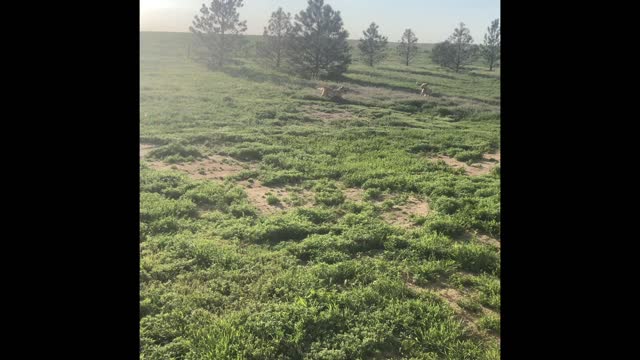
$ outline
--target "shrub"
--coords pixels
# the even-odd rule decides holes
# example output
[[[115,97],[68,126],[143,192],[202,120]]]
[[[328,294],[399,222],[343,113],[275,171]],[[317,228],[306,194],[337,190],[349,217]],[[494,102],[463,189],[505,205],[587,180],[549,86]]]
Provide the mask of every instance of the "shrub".
[[[297,240],[301,240],[313,232],[314,226],[310,221],[294,213],[285,214],[267,218],[257,225],[255,231],[254,241],[261,243],[267,242],[273,244],[283,241]]]
[[[427,220],[424,226],[429,231],[452,237],[457,237],[463,234],[465,230],[465,228],[458,219],[450,216],[445,215],[428,216]]]
[[[481,312],[482,311],[482,307],[479,303],[477,297],[471,296],[467,296],[460,299],[457,303],[460,307],[466,310],[476,314]]]
[[[183,195],[187,190],[193,187],[184,174],[173,171],[158,171],[147,169],[141,170],[140,183],[140,193],[157,193],[172,199],[176,199]]]
[[[284,185],[298,183],[305,178],[302,173],[298,171],[294,170],[280,170],[282,171],[270,172],[266,174],[263,180],[263,184],[266,186],[282,186]]]
[[[230,204],[246,199],[246,195],[242,189],[229,184],[224,185],[208,181],[203,181],[198,183],[191,189],[184,194],[183,198],[191,200],[199,206],[204,206],[210,209],[215,209],[226,212]]]
[[[382,190],[381,190],[377,188],[370,188],[366,190],[364,194],[364,199],[369,200],[379,200],[382,194]]]
[[[250,217],[254,218],[258,216],[257,211],[252,205],[246,202],[239,203],[233,204],[229,207],[229,211],[233,216],[237,218],[244,217]]]
[[[479,319],[478,323],[477,323],[480,328],[499,335],[500,331],[500,317],[496,315],[492,314],[489,314]]]
[[[452,260],[430,260],[422,263],[415,268],[415,280],[420,284],[427,284],[430,282],[441,280],[447,277],[455,272],[459,266]]]
[[[150,151],[148,155],[151,158],[162,160],[169,163],[188,162],[198,159],[203,157],[202,153],[196,148],[192,146],[186,146],[182,144],[178,143],[172,143],[168,145],[161,146]]]
[[[185,199],[173,200],[156,193],[140,193],[140,218],[142,222],[149,222],[164,217],[192,217],[197,216],[197,207],[191,200]]]
[[[483,155],[481,151],[473,150],[464,150],[459,152],[455,155],[455,159],[459,161],[465,162],[470,161],[478,161],[482,159],[482,155]]]
[[[322,180],[315,183],[312,188],[315,193],[315,200],[317,204],[321,204],[329,206],[333,206],[342,204],[345,200],[345,196],[342,192],[336,185],[334,182],[327,180]]]
[[[259,119],[272,119],[276,118],[277,114],[277,112],[273,110],[261,110],[256,112],[256,118]]]
[[[462,202],[457,199],[444,196],[437,199],[434,203],[434,209],[445,214],[453,214],[459,210],[462,206]]]
[[[268,194],[266,198],[268,204],[272,206],[276,206],[276,205],[280,204],[280,199],[276,196],[272,194]]]
[[[458,244],[460,243],[454,245],[453,250],[453,255],[456,260],[464,270],[472,272],[486,272],[491,273],[498,269],[499,263],[499,255],[491,248],[487,246],[472,243],[466,244]]]

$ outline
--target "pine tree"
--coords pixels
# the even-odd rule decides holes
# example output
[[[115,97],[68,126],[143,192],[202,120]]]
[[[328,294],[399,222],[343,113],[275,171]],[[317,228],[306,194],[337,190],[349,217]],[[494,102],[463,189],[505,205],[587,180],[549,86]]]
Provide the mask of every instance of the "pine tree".
[[[295,16],[295,24],[288,43],[288,60],[293,69],[302,76],[314,78],[327,77],[336,77],[345,72],[351,62],[350,47],[347,41],[348,33],[343,27],[343,23],[339,11],[334,11],[329,5],[325,5],[323,0],[309,0],[307,9],[302,11]]]
[[[403,62],[407,66],[409,66],[410,61],[415,57],[418,52],[418,48],[416,44],[418,40],[415,35],[411,29],[406,29],[401,38],[401,42],[398,46],[398,52]]]
[[[246,21],[240,21],[237,9],[243,6],[243,0],[213,0],[208,8],[203,4],[200,11],[201,15],[196,15],[189,29],[194,34],[201,44],[208,49],[207,62],[210,68],[222,67],[239,47],[242,43],[240,40],[240,34],[247,30]]]
[[[367,30],[363,31],[364,38],[361,38],[358,47],[366,64],[372,67],[384,59],[386,55],[386,50],[388,41],[387,38],[379,34],[378,30],[379,26],[372,22]]]
[[[290,13],[285,13],[281,7],[272,13],[267,27],[264,28],[263,39],[258,45],[258,54],[262,60],[267,61],[277,68],[279,68],[285,55],[286,47],[286,43],[293,28],[291,21],[291,17]]]
[[[454,32],[449,39],[449,41],[453,46],[453,52],[454,56],[453,61],[453,68],[457,73],[463,66],[472,62],[476,53],[477,48],[473,44],[473,39],[468,28],[466,28],[464,23],[460,23],[459,27],[454,30]]]
[[[489,66],[489,70],[492,71],[494,67],[500,59],[500,28],[499,19],[495,19],[491,24],[489,28],[488,26],[487,32],[484,37],[484,44],[480,48],[481,53],[482,57],[486,60]]]

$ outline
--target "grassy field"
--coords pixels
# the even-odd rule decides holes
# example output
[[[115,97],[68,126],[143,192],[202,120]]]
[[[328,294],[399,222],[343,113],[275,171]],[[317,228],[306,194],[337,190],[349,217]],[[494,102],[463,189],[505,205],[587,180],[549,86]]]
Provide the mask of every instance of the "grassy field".
[[[224,70],[213,72],[187,57],[190,34],[142,32],[140,54],[141,209],[140,324],[141,359],[500,359],[500,75],[477,64],[460,74],[434,66],[424,52],[407,68],[393,55],[373,69],[356,60],[339,83],[351,90],[340,104],[319,97],[318,83],[262,67],[250,51]],[[433,97],[421,98],[415,82],[429,82]]]

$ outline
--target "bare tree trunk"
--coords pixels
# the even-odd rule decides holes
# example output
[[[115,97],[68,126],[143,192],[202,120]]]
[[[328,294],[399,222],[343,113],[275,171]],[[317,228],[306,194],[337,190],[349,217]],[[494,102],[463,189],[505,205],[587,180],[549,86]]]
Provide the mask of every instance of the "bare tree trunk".
[[[225,53],[226,50],[225,45],[225,35],[223,30],[220,35],[221,46],[220,46],[219,50],[220,52],[218,56],[218,66],[221,67],[223,66]]]
[[[281,45],[282,40],[281,37],[278,37],[276,53],[276,68],[279,68],[281,60],[281,55],[282,43]]]

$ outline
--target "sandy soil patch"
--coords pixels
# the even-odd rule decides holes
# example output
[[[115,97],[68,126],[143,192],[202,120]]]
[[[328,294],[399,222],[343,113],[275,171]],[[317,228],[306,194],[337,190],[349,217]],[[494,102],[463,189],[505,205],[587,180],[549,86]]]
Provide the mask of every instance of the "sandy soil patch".
[[[307,190],[294,191],[286,188],[278,187],[269,187],[262,185],[260,181],[255,180],[252,184],[248,181],[242,181],[237,184],[243,187],[251,203],[263,214],[272,214],[278,212],[287,210],[294,207],[311,207],[313,204],[313,196],[311,192]],[[281,201],[275,205],[270,205],[267,201],[267,197],[269,193],[277,197]]]
[[[466,232],[462,235],[455,239],[457,240],[466,241],[471,241],[474,239],[479,242],[484,244],[489,245],[498,249],[500,249],[501,241],[484,234]]]
[[[354,202],[358,202],[363,201],[364,197],[364,190],[359,188],[345,188],[347,189],[342,189],[343,194],[345,195],[346,199]]]
[[[306,115],[307,115],[315,119],[326,121],[347,120],[356,117],[354,114],[348,111],[340,110],[332,110],[331,112],[327,112],[325,108],[318,106],[313,105],[309,105],[304,107]]]
[[[496,166],[500,164],[500,154],[499,152],[495,154],[484,154],[482,161],[474,163],[470,165],[447,156],[441,155],[437,156],[434,160],[442,160],[448,165],[455,168],[461,168],[465,170],[466,174],[472,176],[476,176],[485,175],[491,172]]]
[[[229,176],[237,174],[244,170],[250,170],[256,167],[252,164],[245,164],[229,157],[218,155],[211,155],[204,159],[199,160],[187,163],[170,164],[160,161],[152,161],[148,162],[149,166],[155,169],[162,170],[175,169],[186,173],[195,179],[222,180]]]
[[[151,144],[140,144],[140,158],[144,158],[152,149],[156,147],[155,145]]]
[[[474,314],[462,308],[458,303],[460,301],[464,298],[464,294],[456,289],[448,287],[444,284],[440,283],[434,283],[434,285],[422,287],[407,281],[406,286],[413,291],[419,293],[428,291],[437,295],[449,305],[457,315],[461,317],[474,333],[478,334],[482,334],[482,331],[478,327],[477,322],[483,314],[490,312],[487,308],[481,307],[483,309],[478,314]]]
[[[295,207],[311,207],[313,204],[313,193],[307,190],[302,189],[298,190],[290,188],[280,187],[269,187],[265,186],[258,180],[251,181],[246,180],[237,182],[237,184],[242,187],[247,194],[249,201],[263,214],[271,214],[289,209]],[[222,181],[227,177],[237,174],[244,170],[248,170],[255,169],[255,164],[242,163],[236,160],[226,156],[216,155],[212,155],[204,159],[188,163],[170,164],[159,161],[147,162],[150,167],[159,170],[175,170],[183,172],[187,174],[194,179],[217,181]],[[274,205],[270,205],[267,201],[268,194],[272,194],[278,198],[280,202]],[[143,155],[143,146],[144,146],[145,155],[153,146],[141,145],[141,158]]]
[[[405,228],[415,226],[414,222],[411,220],[411,216],[425,216],[429,214],[430,208],[426,201],[412,196],[410,196],[406,203],[401,205],[396,205],[391,209],[383,214],[382,217],[388,223]]]
[[[479,234],[481,235],[477,235],[478,242],[479,241],[483,243],[497,248],[500,249],[500,244],[502,243],[498,240],[491,237],[487,235]]]

